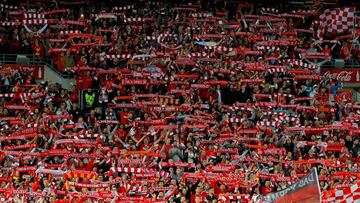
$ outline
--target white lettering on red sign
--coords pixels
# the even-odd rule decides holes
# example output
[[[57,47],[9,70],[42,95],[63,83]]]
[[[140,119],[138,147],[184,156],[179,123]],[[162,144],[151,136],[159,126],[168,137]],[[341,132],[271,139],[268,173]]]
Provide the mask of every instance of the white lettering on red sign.
[[[330,79],[344,82],[350,82],[352,79],[352,73],[354,72],[348,71],[344,71],[333,73],[329,72],[331,71],[326,71],[323,75],[326,79]]]

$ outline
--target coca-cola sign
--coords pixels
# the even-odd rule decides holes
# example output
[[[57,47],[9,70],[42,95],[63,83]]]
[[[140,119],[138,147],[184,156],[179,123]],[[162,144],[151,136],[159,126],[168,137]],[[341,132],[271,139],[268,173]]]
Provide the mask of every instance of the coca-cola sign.
[[[328,80],[330,79],[334,81],[348,82],[351,83],[360,83],[360,70],[352,69],[342,69],[330,68],[328,69],[321,69],[321,73],[324,78]]]

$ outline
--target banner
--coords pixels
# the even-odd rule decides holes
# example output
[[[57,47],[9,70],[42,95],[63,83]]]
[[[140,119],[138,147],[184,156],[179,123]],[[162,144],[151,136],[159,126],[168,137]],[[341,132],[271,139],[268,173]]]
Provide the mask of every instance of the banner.
[[[295,203],[316,203],[321,202],[321,195],[318,178],[316,168],[313,168],[309,174],[305,177],[296,182],[285,189],[278,192],[272,193],[268,195],[260,197],[256,202],[259,203],[290,203],[288,202]]]
[[[3,64],[1,65],[0,66],[0,74],[10,74],[12,70],[13,71],[17,71],[32,72],[33,76],[34,76],[35,80],[44,80],[44,65],[28,65],[10,64]]]
[[[332,80],[344,82],[355,83],[360,83],[360,70],[354,69],[342,69],[330,68],[328,69],[321,69],[321,74],[324,78],[326,80],[332,79]]]
[[[324,37],[325,33],[329,33],[333,35],[344,33],[351,31],[354,26],[354,19],[356,7],[346,7],[344,8],[335,8],[331,10],[330,9],[326,9],[319,17],[319,27],[317,31],[317,36],[320,40]]]
[[[346,203],[358,202],[360,198],[360,182],[358,182],[352,185],[348,184],[344,185],[340,185],[336,188],[331,190],[325,191],[323,192],[322,197],[323,202],[342,202]]]

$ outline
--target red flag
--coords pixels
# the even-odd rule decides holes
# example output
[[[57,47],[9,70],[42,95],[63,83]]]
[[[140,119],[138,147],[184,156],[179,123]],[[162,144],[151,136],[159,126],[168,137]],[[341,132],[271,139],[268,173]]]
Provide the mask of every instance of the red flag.
[[[355,7],[350,7],[346,8],[337,8],[333,10],[329,10],[329,9],[325,10],[323,14],[319,16],[320,24],[317,33],[318,38],[322,39],[325,33],[328,32],[332,34],[336,34],[348,32],[350,30],[354,27],[354,25]]]

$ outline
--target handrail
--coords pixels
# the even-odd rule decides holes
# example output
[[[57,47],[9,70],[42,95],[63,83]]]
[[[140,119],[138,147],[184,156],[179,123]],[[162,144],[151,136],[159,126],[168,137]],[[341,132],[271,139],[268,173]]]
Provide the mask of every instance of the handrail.
[[[360,64],[357,60],[353,59],[349,59],[351,60],[346,60],[344,61],[345,63],[343,68],[360,68]],[[331,59],[330,61],[322,65],[321,68],[333,68],[335,65],[335,60],[337,59]]]
[[[32,54],[0,54],[1,61],[0,62],[3,64],[16,64],[16,59],[18,55],[21,55],[26,56],[29,60],[30,65],[34,65],[39,64],[45,65],[52,69],[54,72],[63,78],[73,78],[68,75],[60,72],[53,66],[55,65],[50,57],[39,58]]]

